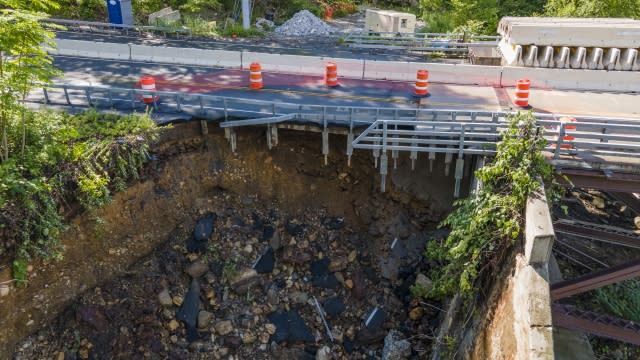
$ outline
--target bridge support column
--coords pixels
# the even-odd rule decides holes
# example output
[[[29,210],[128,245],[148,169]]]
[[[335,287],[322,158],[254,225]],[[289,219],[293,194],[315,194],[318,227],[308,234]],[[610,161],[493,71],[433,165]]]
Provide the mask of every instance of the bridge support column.
[[[235,153],[236,151],[236,140],[237,140],[235,131],[232,128],[228,127],[230,128],[225,128],[225,137],[229,142],[230,143],[232,152]]]
[[[386,190],[386,181],[387,169],[388,165],[387,163],[388,161],[386,152],[383,152],[383,153],[380,158],[380,165],[381,185],[381,192],[385,192]]]
[[[271,134],[272,142],[274,146],[277,146],[279,141],[278,138],[278,127],[276,126],[272,126],[271,129]]]
[[[202,135],[207,135],[208,133],[208,129],[207,122],[206,120],[202,120],[200,121],[201,127],[201,131]]]
[[[351,167],[351,159],[353,152],[353,148],[352,144],[354,136],[352,129],[351,127],[347,136],[347,147],[346,154],[348,158],[348,167]]]
[[[412,171],[415,170],[415,163],[417,159],[417,155],[418,155],[416,150],[412,150],[410,153],[411,165],[411,169]],[[416,136],[411,137],[414,139],[416,139]]]
[[[325,128],[322,133],[322,152],[324,156],[324,166],[328,165],[329,144],[329,134],[327,129]]]
[[[471,193],[475,194],[479,191],[482,186],[482,182],[478,180],[475,176],[475,172],[485,166],[486,158],[485,156],[479,156],[479,154],[476,158],[474,169],[474,174],[472,175],[470,191]]]
[[[267,129],[266,133],[267,143],[268,149],[271,150],[273,145],[272,144],[272,140],[271,125],[269,124],[267,124]]]
[[[453,154],[451,153],[446,153],[445,156],[445,176],[449,176],[450,170],[450,166],[453,158]]]
[[[381,144],[380,143],[379,141],[374,141],[374,145],[376,146],[373,150],[374,164],[374,168],[378,168],[378,159],[380,156],[380,149],[377,147]]]
[[[464,173],[464,166],[465,162],[462,156],[459,156],[456,161],[455,172],[454,177],[455,179],[454,198],[458,198],[460,195],[460,186]]]
[[[392,150],[391,153],[393,161],[393,169],[395,170],[397,169],[398,151],[396,150]],[[393,141],[395,142],[392,142],[392,146],[398,146],[398,142],[397,141]]]
[[[429,157],[428,155],[429,163],[429,172],[432,173],[433,171],[433,165],[435,158],[436,160],[436,156],[435,152],[429,152]]]

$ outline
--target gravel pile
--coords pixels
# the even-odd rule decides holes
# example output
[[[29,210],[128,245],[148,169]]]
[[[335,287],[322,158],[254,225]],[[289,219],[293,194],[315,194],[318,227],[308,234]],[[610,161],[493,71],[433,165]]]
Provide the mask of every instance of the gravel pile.
[[[283,24],[275,29],[275,32],[280,35],[289,36],[322,35],[328,35],[338,30],[334,27],[330,26],[307,10],[301,10],[294,15],[293,17]]]

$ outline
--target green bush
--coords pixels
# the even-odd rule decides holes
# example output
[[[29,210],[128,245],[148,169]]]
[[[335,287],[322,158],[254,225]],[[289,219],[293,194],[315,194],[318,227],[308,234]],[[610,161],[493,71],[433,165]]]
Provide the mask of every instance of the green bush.
[[[85,210],[92,210],[107,204],[114,188],[122,189],[124,180],[138,178],[142,165],[149,159],[148,146],[157,139],[160,129],[147,115],[134,115],[100,114],[92,110],[76,116],[48,111],[26,112],[25,145],[24,157],[20,159],[12,158],[0,164],[0,226],[1,233],[0,254],[14,259],[14,277],[20,281],[24,280],[23,264],[32,258],[57,259],[62,256],[60,234],[66,228],[60,208],[77,201]],[[8,142],[15,148],[21,143],[22,135],[19,117],[13,116],[8,133]]]
[[[247,29],[243,28],[242,24],[229,24],[220,31],[223,36],[252,37],[258,37],[265,36],[263,32],[254,27]]]
[[[523,215],[527,197],[538,187],[538,176],[548,181],[552,176],[552,168],[545,160],[541,152],[546,142],[542,136],[541,128],[536,127],[535,118],[531,113],[525,114],[519,113],[509,119],[509,128],[502,133],[502,140],[498,143],[496,156],[491,163],[475,172],[475,176],[484,185],[474,196],[454,202],[456,207],[440,226],[447,227],[451,230],[447,238],[441,243],[434,241],[430,242],[425,255],[430,259],[441,264],[432,271],[433,289],[428,296],[441,299],[460,293],[468,299],[478,288],[481,282],[486,281],[497,272],[505,256],[514,243],[520,236],[523,223]]]

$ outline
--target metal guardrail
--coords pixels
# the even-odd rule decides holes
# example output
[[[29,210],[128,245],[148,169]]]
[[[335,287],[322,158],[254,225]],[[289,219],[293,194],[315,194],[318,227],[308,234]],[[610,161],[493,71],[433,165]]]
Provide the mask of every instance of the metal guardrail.
[[[435,157],[435,153],[445,153],[445,164],[450,164],[455,153],[458,157],[456,164],[456,182],[462,179],[463,155],[492,155],[500,138],[500,130],[508,126],[507,117],[512,113],[504,112],[370,107],[311,105],[190,93],[80,85],[55,84],[43,89],[43,98],[28,100],[67,106],[93,106],[144,112],[150,105],[158,113],[176,114],[180,113],[221,122],[221,127],[226,128],[234,151],[234,127],[264,125],[270,129],[276,124],[286,122],[317,126],[323,130],[323,154],[328,156],[328,126],[348,127],[347,154],[350,158],[354,149],[372,149],[376,162],[380,158],[380,172],[385,178],[387,165],[386,151],[391,151],[392,159],[397,159],[399,150],[409,152],[413,162],[419,152],[428,152],[430,159]],[[547,150],[554,159],[577,156],[581,158],[609,156],[628,158],[637,158],[640,151],[640,119],[575,116],[577,122],[565,123],[558,120],[565,115],[535,113],[539,125],[545,128],[544,135],[548,142]],[[143,95],[152,95],[153,103],[148,105],[142,101]],[[358,137],[354,139],[354,129],[363,129]],[[575,130],[568,130],[566,126],[575,126]]]
[[[44,21],[51,23],[57,24],[65,26],[68,30],[84,32],[98,32],[102,33],[123,32],[128,35],[131,32],[137,32],[140,36],[144,33],[162,33],[165,37],[169,34],[183,35],[187,37],[191,37],[192,33],[190,28],[186,27],[157,26],[145,25],[129,25],[98,22],[49,18]]]
[[[362,31],[350,32],[345,38],[344,42],[347,46],[356,48],[398,50],[429,52],[446,52],[463,53],[468,51],[469,47],[497,47],[500,39],[500,36],[492,36],[461,34],[431,33],[398,33]]]

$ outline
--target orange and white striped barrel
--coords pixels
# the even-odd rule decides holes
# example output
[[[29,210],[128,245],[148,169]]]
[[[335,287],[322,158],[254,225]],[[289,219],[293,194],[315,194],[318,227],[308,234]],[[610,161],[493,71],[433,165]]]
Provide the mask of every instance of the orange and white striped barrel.
[[[515,105],[522,107],[529,107],[529,100],[530,80],[526,79],[520,79],[522,80],[517,80],[516,84],[516,88],[514,101]]]
[[[326,65],[326,75],[325,77],[326,81],[326,85],[330,87],[334,87],[338,85],[337,70],[337,66],[336,64],[332,62],[328,62]]]
[[[428,94],[428,82],[429,72],[426,70],[418,70],[415,84],[414,89],[414,95],[420,97],[427,96]]]
[[[156,91],[155,81],[154,78],[148,75],[144,75],[140,80],[140,85],[141,89],[145,90]],[[143,102],[149,104],[154,102],[154,95],[152,94],[147,93],[142,95],[142,98]],[[156,99],[157,101],[157,97],[156,95]]]
[[[572,143],[575,139],[575,137],[571,135],[567,134],[567,131],[575,131],[577,128],[574,123],[578,121],[575,118],[566,116],[559,118],[559,121],[563,124],[565,124],[564,129],[565,127],[565,134],[563,137],[563,143],[560,148],[567,149],[573,149],[574,147]],[[558,127],[558,131],[560,131],[560,127]]]
[[[263,83],[261,71],[261,67],[259,63],[251,63],[250,66],[249,85],[250,89],[255,89],[255,90],[263,88]]]

